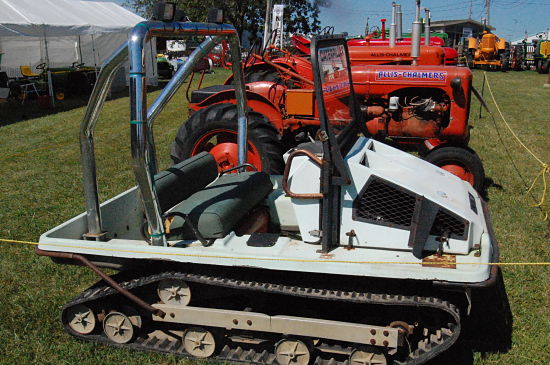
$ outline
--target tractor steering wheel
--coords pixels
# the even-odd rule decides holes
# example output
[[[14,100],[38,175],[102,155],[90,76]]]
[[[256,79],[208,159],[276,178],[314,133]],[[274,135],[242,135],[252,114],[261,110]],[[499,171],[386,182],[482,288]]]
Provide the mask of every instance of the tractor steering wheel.
[[[41,70],[43,71],[47,68],[47,64],[44,62],[39,64],[35,67],[37,70]]]

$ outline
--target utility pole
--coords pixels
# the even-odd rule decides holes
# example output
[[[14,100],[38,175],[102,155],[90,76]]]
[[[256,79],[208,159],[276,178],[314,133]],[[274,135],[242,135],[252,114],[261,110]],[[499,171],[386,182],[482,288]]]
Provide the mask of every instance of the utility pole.
[[[491,25],[491,0],[485,0],[485,9],[487,16],[485,17],[487,20],[487,25]]]
[[[263,48],[265,49],[267,46],[270,40],[269,39],[271,35],[271,26],[272,4],[272,0],[267,0],[266,14],[265,19],[264,27],[264,31]]]
[[[472,19],[472,6],[473,0],[470,0],[469,11],[469,19]]]

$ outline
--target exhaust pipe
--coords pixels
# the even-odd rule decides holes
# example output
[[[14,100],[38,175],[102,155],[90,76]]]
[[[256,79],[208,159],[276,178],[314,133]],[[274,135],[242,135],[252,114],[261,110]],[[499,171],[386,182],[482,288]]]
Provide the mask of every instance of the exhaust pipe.
[[[424,28],[425,40],[424,44],[428,46],[430,45],[430,41],[431,13],[429,9],[427,8],[425,8],[425,26]]]
[[[421,33],[420,12],[420,0],[416,0],[416,12],[415,19],[412,24],[411,49],[412,65],[415,66],[417,65],[417,60],[420,55],[420,39]]]
[[[395,45],[396,39],[396,6],[395,2],[392,2],[392,15],[390,27],[389,41],[389,45],[392,49]]]
[[[396,20],[397,24],[396,29],[396,38],[397,40],[401,40],[403,38],[402,33],[402,17],[401,6],[400,4],[396,4]]]

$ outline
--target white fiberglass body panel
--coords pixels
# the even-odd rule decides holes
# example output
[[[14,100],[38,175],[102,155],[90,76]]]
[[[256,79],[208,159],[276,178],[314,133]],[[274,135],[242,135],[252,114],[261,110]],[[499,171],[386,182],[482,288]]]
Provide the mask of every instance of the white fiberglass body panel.
[[[109,262],[126,263],[135,259],[167,261],[184,264],[189,263],[228,266],[243,266],[285,271],[406,279],[431,280],[466,283],[478,283],[489,279],[490,266],[480,264],[492,261],[493,253],[492,239],[487,230],[480,201],[476,194],[475,203],[479,205],[477,214],[470,212],[467,195],[475,192],[460,180],[425,162],[372,140],[360,139],[346,158],[354,182],[343,190],[342,239],[343,245],[325,254],[320,254],[316,234],[300,239],[275,234],[272,245],[260,247],[251,244],[257,234],[238,236],[233,232],[205,247],[198,241],[170,241],[167,247],[149,245],[142,237],[141,232],[144,219],[137,191],[133,188],[101,204],[104,229],[108,232],[106,241],[91,241],[81,238],[86,232],[86,213],[81,214],[43,234],[40,238],[39,248],[48,251],[68,252],[87,255],[99,264]],[[352,214],[354,197],[370,175],[379,175],[417,194],[421,194],[470,222],[466,241],[450,239],[443,252],[448,253],[456,252],[456,268],[422,266],[423,260],[415,257],[407,245],[408,231],[354,220]],[[290,230],[299,228],[303,236],[319,228],[318,200],[291,199],[282,193],[278,179],[274,179],[275,187],[267,202],[273,217]],[[292,191],[304,193],[319,192],[319,168],[305,157],[296,157],[293,162],[290,185]],[[349,237],[344,234],[351,229],[356,231],[353,251],[346,247]],[[288,214],[293,207],[295,214]],[[474,244],[476,249],[467,249]]]

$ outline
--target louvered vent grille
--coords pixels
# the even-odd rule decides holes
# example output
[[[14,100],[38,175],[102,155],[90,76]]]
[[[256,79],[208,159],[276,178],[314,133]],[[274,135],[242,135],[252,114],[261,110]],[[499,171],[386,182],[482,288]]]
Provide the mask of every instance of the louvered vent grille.
[[[413,215],[415,204],[415,196],[400,190],[379,180],[372,180],[362,195],[358,197],[354,204],[355,212],[356,217],[360,220],[375,221],[375,222],[390,225],[397,225],[409,229]]]
[[[440,210],[437,214],[434,223],[430,232],[430,234],[435,235],[440,235],[444,233],[449,233],[451,237],[459,238],[464,236],[466,232],[465,231],[466,226],[464,222],[459,220],[451,215],[444,211]]]
[[[355,200],[353,204],[353,219],[355,220],[384,225],[409,230],[411,226],[416,204],[416,195],[409,191],[394,185],[378,178],[371,178]],[[467,222],[453,215],[441,207],[437,214],[433,226],[429,234],[439,236],[446,233],[452,237],[458,239],[465,239],[467,232]]]

